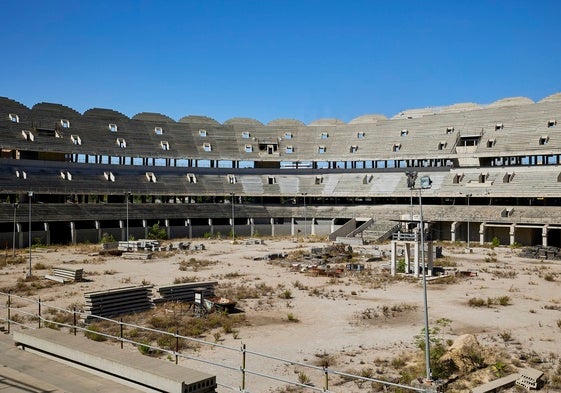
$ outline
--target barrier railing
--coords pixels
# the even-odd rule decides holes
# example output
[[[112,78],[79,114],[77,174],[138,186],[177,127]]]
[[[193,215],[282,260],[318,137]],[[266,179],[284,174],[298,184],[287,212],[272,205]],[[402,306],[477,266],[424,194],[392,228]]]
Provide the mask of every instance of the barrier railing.
[[[387,388],[397,388],[417,392],[425,392],[433,390],[420,388],[353,374],[333,369],[292,360],[248,349],[244,343],[238,348],[211,342],[170,332],[99,316],[94,316],[74,309],[70,310],[54,306],[37,299],[32,299],[8,293],[0,292],[0,297],[5,300],[1,302],[0,311],[0,322],[5,323],[8,333],[15,327],[28,329],[51,328],[59,329],[68,328],[75,336],[79,330],[85,334],[94,335],[120,343],[121,350],[127,344],[143,348],[144,352],[151,350],[173,357],[177,365],[181,358],[193,361],[225,371],[218,375],[217,384],[219,388],[242,393],[258,393],[248,389],[247,376],[253,376],[299,388],[312,392],[335,393],[345,391],[343,386],[341,391],[330,390],[330,385],[333,381],[333,376],[342,377],[350,381],[367,382],[380,384]],[[298,381],[288,379],[284,376],[246,367],[249,355],[257,360],[254,364],[262,364],[267,360],[311,371],[322,374],[322,386],[318,387],[310,383],[306,376]],[[221,361],[214,361],[180,351],[179,340],[183,340],[199,345],[234,353],[235,358],[240,359],[234,365]],[[126,327],[137,331],[144,331],[170,337],[175,340],[175,349],[169,349],[143,342],[136,341],[125,336]],[[119,335],[110,334],[88,328],[83,321],[86,317],[90,320],[94,318],[118,327]],[[70,314],[72,323],[60,322],[45,316],[45,309],[53,310],[57,313]],[[38,311],[32,312],[25,309],[30,305],[36,306]],[[14,304],[14,300],[26,305]]]

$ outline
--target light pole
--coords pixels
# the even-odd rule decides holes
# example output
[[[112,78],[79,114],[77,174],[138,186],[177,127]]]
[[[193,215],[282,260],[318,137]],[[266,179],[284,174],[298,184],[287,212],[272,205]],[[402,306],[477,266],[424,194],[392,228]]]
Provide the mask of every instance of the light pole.
[[[15,252],[16,234],[16,212],[19,205],[18,203],[14,203],[13,206],[14,210],[13,217],[13,242],[12,246],[13,250],[12,257],[15,258]]]
[[[307,193],[304,193],[304,192],[300,194],[303,196],[304,218],[304,237],[307,238],[307,216],[306,201],[306,197]]]
[[[466,194],[467,202],[468,215],[467,220],[467,246],[468,252],[470,249],[470,206],[470,197],[472,196],[471,192],[470,194]]]
[[[235,212],[234,208],[235,198],[234,200],[235,195],[234,193],[230,193],[231,199],[231,207],[232,225],[231,223],[232,229],[232,242],[235,242]]]
[[[31,245],[32,239],[32,206],[31,201],[32,203],[33,192],[29,190],[28,194],[29,210],[29,222],[28,235],[29,257],[29,268],[28,272],[27,277],[31,277],[32,275],[32,243]]]
[[[429,330],[428,307],[426,272],[424,249],[424,240],[425,236],[424,229],[424,225],[422,207],[422,189],[427,189],[431,187],[432,180],[427,176],[423,176],[420,180],[419,195],[420,221],[420,233],[421,253],[422,275],[423,284],[424,306],[425,341],[425,352],[426,374],[426,381],[431,382],[432,380],[430,362],[430,335]],[[406,172],[407,180],[407,185],[411,190],[415,189],[415,183],[417,176],[417,172],[408,171]]]
[[[129,201],[130,191],[129,191],[125,193],[126,201],[126,240],[128,243],[129,239]],[[128,250],[128,245],[127,248]]]

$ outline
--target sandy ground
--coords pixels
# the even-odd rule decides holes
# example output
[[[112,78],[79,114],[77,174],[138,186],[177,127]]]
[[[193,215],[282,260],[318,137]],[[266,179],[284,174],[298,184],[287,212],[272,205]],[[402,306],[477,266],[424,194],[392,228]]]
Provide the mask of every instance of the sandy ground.
[[[390,260],[365,262],[367,273],[346,272],[339,278],[318,276],[291,269],[291,263],[285,264],[259,259],[271,253],[303,251],[326,244],[299,241],[295,239],[264,239],[265,245],[205,239],[192,242],[206,244],[204,251],[181,251],[157,255],[151,260],[125,260],[119,257],[101,257],[95,254],[99,245],[51,248],[33,251],[32,263],[42,269],[33,271],[38,276],[49,274],[48,268],[63,264],[83,269],[88,282],[60,284],[39,291],[31,296],[61,308],[84,303],[84,292],[150,283],[155,286],[172,284],[174,279],[185,276],[196,277],[199,281],[216,280],[218,293],[228,287],[241,285],[252,286],[265,284],[273,288],[271,293],[258,299],[240,300],[238,305],[243,311],[249,326],[240,327],[235,335],[221,333],[219,344],[238,349],[244,344],[249,351],[264,353],[292,361],[319,364],[320,356],[327,354],[331,357],[330,368],[342,371],[360,372],[369,368],[374,369],[373,377],[387,380],[396,376],[396,371],[388,365],[389,360],[416,352],[415,339],[424,325],[422,284],[419,280],[409,279],[372,281],[364,278],[366,274],[377,276],[381,274],[380,266]],[[509,361],[511,371],[516,369],[513,365],[525,367],[530,356],[546,359],[545,363],[534,362],[530,366],[546,371],[558,365],[561,351],[561,262],[527,259],[516,256],[519,251],[504,247],[490,248],[473,248],[471,254],[459,245],[444,244],[445,261],[460,270],[474,270],[477,276],[456,278],[453,283],[432,283],[428,284],[429,318],[431,326],[442,326],[436,321],[449,320],[449,325],[442,328],[437,337],[452,340],[463,334],[474,334],[481,344],[505,355],[501,358]],[[323,378],[321,371],[308,370],[288,362],[262,358],[249,354],[247,360],[247,367],[260,372],[298,380],[297,372],[304,371],[316,386],[322,386]],[[242,364],[240,352],[202,346],[195,355],[212,361],[225,362],[237,368]],[[0,272],[0,288],[12,288],[18,278],[24,277],[26,264],[5,266]],[[279,391],[281,384],[255,376],[247,376],[246,387],[252,393]],[[475,298],[492,299],[508,296],[510,305],[470,307],[469,300]],[[217,263],[186,271],[179,271],[179,263],[190,258],[211,260]],[[235,387],[241,386],[240,372],[222,370],[217,373],[225,384]],[[330,389],[339,392],[368,391],[351,382],[336,387],[334,376]],[[212,366],[184,360],[184,364],[212,372],[216,369]],[[355,252],[368,257],[374,250],[374,246],[354,247]],[[399,308],[404,311],[383,314],[383,306]],[[290,299],[281,297],[286,291],[290,291]],[[215,342],[213,335],[207,335],[207,341]],[[379,248],[389,252],[388,243]],[[290,322],[289,314],[298,322]]]

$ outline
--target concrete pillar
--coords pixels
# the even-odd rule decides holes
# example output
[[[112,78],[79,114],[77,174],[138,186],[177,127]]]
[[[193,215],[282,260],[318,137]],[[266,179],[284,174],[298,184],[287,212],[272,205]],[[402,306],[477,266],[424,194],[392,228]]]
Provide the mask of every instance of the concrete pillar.
[[[405,243],[404,246],[405,269],[405,273],[408,274],[411,272],[411,254],[410,243]]]
[[[254,218],[248,218],[248,224],[250,227],[250,236],[253,237],[255,232]]]
[[[509,232],[510,240],[510,245],[513,245],[515,242],[515,238],[516,224],[512,224],[511,223]]]
[[[427,252],[425,256],[427,261],[427,272],[428,276],[432,276],[433,274],[433,242],[431,241],[427,241],[429,242],[425,242],[427,246]]]
[[[16,223],[16,248],[21,248],[23,235],[22,228],[22,224],[20,223]]]
[[[420,249],[419,242],[416,241],[414,245],[414,272],[413,272],[415,277],[419,277],[420,256]]]
[[[295,236],[295,219],[293,216],[291,219],[291,236]]]
[[[313,237],[315,234],[315,221],[316,221],[315,217],[312,217],[311,220],[311,228],[310,232]]]
[[[47,222],[44,223],[44,228],[46,235],[46,244],[47,246],[51,245],[51,239],[49,227],[49,223]]]
[[[484,245],[485,239],[485,230],[486,226],[485,223],[481,223],[480,226],[479,232],[480,238],[480,245]]]
[[[548,235],[549,227],[546,223],[542,229],[542,245],[545,247],[547,247],[548,243]]]
[[[119,227],[121,230],[121,240],[126,241],[129,239],[126,239],[126,224],[124,220],[119,220]]]
[[[192,236],[192,230],[191,219],[186,219],[185,221],[185,225],[188,229],[188,236],[191,240]]]
[[[271,236],[275,237],[275,220],[274,218],[270,218],[271,232]]]
[[[142,222],[142,226],[144,230],[144,238],[146,239],[148,236],[148,225],[147,220],[143,219]],[[129,228],[129,235],[130,237],[131,230],[130,226]],[[130,225],[130,223],[128,224]]]
[[[335,219],[333,219],[331,220],[330,233],[333,233],[335,230]]]
[[[101,241],[102,235],[100,225],[100,221],[96,220],[94,222],[95,228],[97,231],[96,239],[98,243]]]
[[[391,263],[390,267],[391,271],[391,275],[394,276],[396,275],[396,260],[397,242],[395,241],[391,241]]]
[[[71,243],[72,245],[76,245],[76,233],[75,222],[71,221],[70,224]]]
[[[210,234],[213,235],[214,235],[214,229],[213,222],[212,218],[209,218],[208,220],[208,224],[210,228]]]
[[[169,222],[169,219],[165,219],[166,232],[168,240],[169,239],[171,239],[171,230]]]
[[[456,231],[458,227],[458,222],[456,221],[451,223],[451,240],[452,242],[456,242]]]

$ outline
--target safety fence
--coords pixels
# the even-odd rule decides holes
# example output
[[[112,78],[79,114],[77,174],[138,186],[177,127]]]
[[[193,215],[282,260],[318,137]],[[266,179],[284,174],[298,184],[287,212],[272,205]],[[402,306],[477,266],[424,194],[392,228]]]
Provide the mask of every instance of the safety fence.
[[[123,350],[125,344],[135,346],[143,353],[155,352],[166,355],[169,360],[174,360],[176,364],[182,359],[198,363],[203,366],[205,372],[215,372],[217,376],[217,384],[220,392],[231,391],[245,393],[257,393],[260,388],[251,389],[249,377],[265,379],[268,386],[300,388],[304,392],[340,393],[348,390],[339,380],[353,381],[359,385],[367,383],[380,385],[381,390],[425,392],[433,389],[414,387],[350,373],[279,357],[269,354],[248,349],[245,343],[238,348],[187,336],[172,332],[155,329],[104,317],[91,315],[74,309],[70,310],[57,307],[37,299],[33,299],[7,293],[0,292],[1,304],[0,322],[4,324],[8,333],[16,329],[31,329],[50,328],[59,330],[66,327],[74,336],[80,332],[88,336],[117,342]],[[180,340],[201,347],[205,346],[231,354],[219,357],[233,359],[232,363],[206,359],[202,356],[194,356],[196,351],[189,353],[181,350]],[[166,337],[168,343],[173,343],[165,348],[151,343],[134,341],[140,331],[148,332]],[[91,322],[92,318],[117,328],[118,334],[108,334],[93,328],[84,322],[86,318]],[[287,367],[293,368],[292,373],[274,374],[274,371]],[[249,362],[262,366],[267,363],[267,370],[263,371],[263,367],[253,368],[248,367]],[[336,379],[341,390],[331,390]],[[297,375],[297,380],[287,378],[288,374]],[[321,380],[321,387],[317,382],[313,385],[311,375],[315,381]]]

